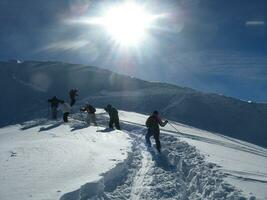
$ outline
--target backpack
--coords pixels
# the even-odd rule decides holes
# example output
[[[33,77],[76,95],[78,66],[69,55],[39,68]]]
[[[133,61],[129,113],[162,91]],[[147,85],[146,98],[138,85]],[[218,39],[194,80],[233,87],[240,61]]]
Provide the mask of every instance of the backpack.
[[[74,89],[71,89],[69,92],[69,96],[73,98],[74,97],[75,97],[78,91]]]
[[[96,111],[96,109],[91,105],[88,106],[88,107],[91,113],[95,113]]]
[[[147,120],[146,122],[146,126],[149,128],[153,128],[153,127],[157,126],[157,121],[155,117],[154,116],[150,116]]]

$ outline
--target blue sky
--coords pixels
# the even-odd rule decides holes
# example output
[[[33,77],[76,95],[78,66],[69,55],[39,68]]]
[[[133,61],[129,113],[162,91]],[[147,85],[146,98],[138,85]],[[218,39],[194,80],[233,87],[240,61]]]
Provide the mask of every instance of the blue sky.
[[[145,1],[147,9],[154,13],[167,13],[171,16],[169,19],[160,21],[158,25],[159,29],[151,30],[148,39],[142,43],[140,48],[134,49],[120,49],[108,38],[107,34],[95,26],[71,25],[65,23],[66,19],[85,16],[94,16],[102,5],[121,1],[58,0],[23,0],[0,0],[0,60],[6,60],[16,58],[24,60],[54,60],[98,66],[126,74],[149,80],[167,82],[189,87],[204,91],[219,93],[243,99],[263,102],[267,102],[267,35],[266,31],[267,5],[267,0],[191,0]]]

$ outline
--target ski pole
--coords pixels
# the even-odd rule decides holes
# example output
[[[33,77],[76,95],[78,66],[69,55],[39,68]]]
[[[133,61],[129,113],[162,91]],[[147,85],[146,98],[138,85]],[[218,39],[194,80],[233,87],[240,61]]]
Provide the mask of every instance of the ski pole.
[[[177,133],[181,133],[180,132],[174,125],[171,124],[173,123],[168,122],[170,126],[171,126],[175,129]]]

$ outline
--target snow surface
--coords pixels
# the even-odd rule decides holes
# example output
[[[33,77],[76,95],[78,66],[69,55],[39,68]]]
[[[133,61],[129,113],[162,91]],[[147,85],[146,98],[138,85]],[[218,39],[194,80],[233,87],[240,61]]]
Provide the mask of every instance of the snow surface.
[[[163,128],[162,134],[172,135],[182,141],[186,141],[190,145],[196,147],[200,154],[205,156],[205,161],[216,164],[216,166],[223,175],[225,180],[236,187],[237,189],[242,190],[242,193],[245,197],[253,199],[255,195],[259,199],[267,199],[267,149],[239,140],[219,134],[209,132],[198,129],[174,122],[171,122],[176,129],[169,125]],[[123,119],[128,123],[137,123],[143,125],[147,116],[134,113],[122,112],[121,114]]]
[[[0,200],[53,199],[67,200],[96,199],[130,199],[134,200],[141,199],[185,199],[267,199],[267,149],[218,134],[208,132],[174,122],[175,129],[169,125],[163,128],[161,136],[163,150],[161,156],[153,149],[147,149],[144,142],[144,135],[146,131],[144,124],[147,116],[138,113],[119,111],[123,131],[105,129],[107,122],[107,116],[102,110],[98,108],[97,117],[100,127],[87,127],[80,114],[71,114],[70,123],[65,124],[60,121],[49,121],[42,119],[32,121],[19,125],[10,126],[0,129]]]
[[[79,121],[71,120],[69,125],[60,122],[44,121],[41,120],[29,122],[25,124],[7,127],[0,129],[0,158],[1,162],[0,169],[0,200],[31,199],[37,200],[40,199],[58,199],[65,193],[75,190],[86,183],[97,181],[101,178],[101,174],[111,169],[118,163],[125,159],[131,146],[131,139],[124,133],[119,131],[105,132],[100,132],[105,128],[87,127]]]

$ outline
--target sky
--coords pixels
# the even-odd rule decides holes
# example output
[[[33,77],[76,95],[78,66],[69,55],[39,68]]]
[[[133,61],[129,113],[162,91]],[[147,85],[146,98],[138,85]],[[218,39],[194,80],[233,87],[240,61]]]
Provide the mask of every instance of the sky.
[[[71,23],[75,19],[97,16],[107,8],[113,5],[119,5],[124,1],[112,0],[107,1],[79,0],[0,0],[0,60],[18,59],[23,60],[54,60],[96,66],[108,69],[147,80],[171,83],[207,92],[213,92],[235,97],[240,99],[261,102],[267,102],[267,36],[266,28],[267,18],[267,0],[261,0],[167,0],[163,1],[157,0],[135,1],[142,5],[151,13],[164,16],[149,30],[145,39],[136,46],[129,48],[123,48],[112,39],[103,28],[91,24]]]

